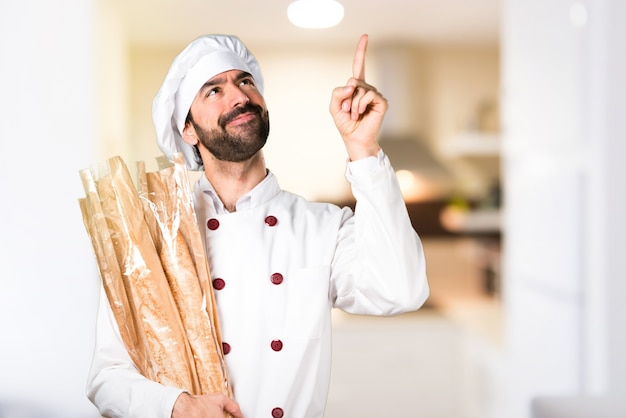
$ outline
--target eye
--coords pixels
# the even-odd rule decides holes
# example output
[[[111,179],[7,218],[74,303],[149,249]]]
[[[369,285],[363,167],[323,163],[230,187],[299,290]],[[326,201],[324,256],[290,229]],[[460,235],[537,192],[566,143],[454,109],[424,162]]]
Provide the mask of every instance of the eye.
[[[254,80],[251,78],[245,78],[241,80],[240,85],[241,86],[246,86],[246,85],[255,87]]]
[[[217,87],[213,87],[215,88],[208,89],[206,93],[206,97],[212,96],[218,93],[219,93],[220,89]]]

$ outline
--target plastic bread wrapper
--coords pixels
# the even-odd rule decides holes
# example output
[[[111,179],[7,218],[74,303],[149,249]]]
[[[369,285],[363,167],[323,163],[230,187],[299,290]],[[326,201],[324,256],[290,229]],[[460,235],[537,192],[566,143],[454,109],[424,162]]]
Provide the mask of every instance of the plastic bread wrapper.
[[[190,184],[182,154],[175,154],[173,158],[174,166],[164,157],[157,159],[160,171],[146,173],[144,163],[138,163],[139,195],[143,203],[146,219],[150,219],[150,229],[159,254],[191,348],[200,386],[200,393],[213,393],[220,392],[233,396],[228,382],[226,367],[223,358],[221,335],[207,259],[193,206]]]
[[[205,252],[193,208],[190,187],[182,155],[174,155],[174,165],[160,161],[160,171],[146,173],[143,163],[138,163],[138,178],[139,190],[135,187],[126,166],[119,156],[108,160],[106,174],[96,178],[91,170],[80,171],[86,197],[79,200],[84,223],[91,240],[103,286],[126,348],[139,371],[148,379],[185,390],[192,394],[221,393],[232,395],[226,372],[216,309]]]

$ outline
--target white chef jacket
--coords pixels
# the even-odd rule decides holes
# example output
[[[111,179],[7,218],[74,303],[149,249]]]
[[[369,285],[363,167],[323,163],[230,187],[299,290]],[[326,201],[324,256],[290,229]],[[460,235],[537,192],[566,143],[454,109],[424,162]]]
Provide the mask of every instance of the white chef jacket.
[[[429,294],[422,245],[410,222],[393,170],[386,155],[381,151],[378,156],[348,163],[346,175],[357,202],[355,211],[324,203],[309,202],[298,196],[280,189],[276,179],[270,171],[263,181],[238,201],[236,212],[228,213],[205,176],[201,176],[194,189],[194,205],[205,242],[219,315],[227,366],[235,397],[246,418],[280,417],[293,418],[319,418],[323,416],[329,387],[331,358],[331,307],[339,308],[349,313],[379,315],[393,315],[418,309]],[[139,374],[125,349],[106,296],[102,296],[98,316],[96,347],[87,385],[88,396],[105,417],[170,418],[173,405],[182,390],[151,382]]]

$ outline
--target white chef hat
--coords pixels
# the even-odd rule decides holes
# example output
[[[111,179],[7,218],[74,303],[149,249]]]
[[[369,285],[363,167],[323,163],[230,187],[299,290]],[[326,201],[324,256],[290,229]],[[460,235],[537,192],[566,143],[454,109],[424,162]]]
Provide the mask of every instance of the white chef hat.
[[[182,134],[186,118],[192,103],[197,93],[207,80],[223,72],[235,69],[245,71],[252,75],[258,90],[263,94],[263,80],[259,65],[255,57],[237,37],[225,35],[205,35],[196,39],[187,46],[174,60],[159,91],[153,101],[152,115],[157,137],[158,144],[163,153],[171,160],[174,153],[183,152],[187,167],[191,170],[203,170],[202,161],[197,163],[193,147],[183,141]]]

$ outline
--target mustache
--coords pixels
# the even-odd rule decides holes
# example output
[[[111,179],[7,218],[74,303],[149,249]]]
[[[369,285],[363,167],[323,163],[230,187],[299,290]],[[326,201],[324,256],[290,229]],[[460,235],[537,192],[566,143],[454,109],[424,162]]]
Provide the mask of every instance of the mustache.
[[[236,108],[230,112],[221,116],[218,120],[218,124],[222,127],[224,127],[231,121],[242,114],[247,113],[253,113],[258,116],[262,116],[263,110],[261,106],[255,104],[247,103],[244,105]]]

